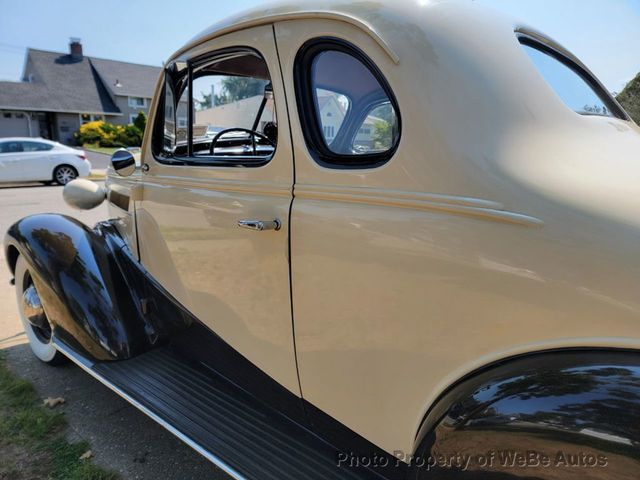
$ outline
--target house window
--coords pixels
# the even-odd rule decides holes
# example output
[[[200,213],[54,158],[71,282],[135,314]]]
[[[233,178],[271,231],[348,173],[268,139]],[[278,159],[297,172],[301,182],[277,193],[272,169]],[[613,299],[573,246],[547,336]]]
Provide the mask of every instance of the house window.
[[[80,114],[80,124],[83,125],[90,122],[97,121],[104,121],[104,117],[103,115],[95,114]]]
[[[177,120],[177,126],[180,128],[186,128],[187,126],[187,117],[178,117]]]
[[[334,138],[335,136],[335,130],[334,126],[324,126],[323,129],[324,136],[326,140],[330,140]]]
[[[138,97],[128,97],[128,101],[129,107],[136,108],[146,108],[146,98]]]

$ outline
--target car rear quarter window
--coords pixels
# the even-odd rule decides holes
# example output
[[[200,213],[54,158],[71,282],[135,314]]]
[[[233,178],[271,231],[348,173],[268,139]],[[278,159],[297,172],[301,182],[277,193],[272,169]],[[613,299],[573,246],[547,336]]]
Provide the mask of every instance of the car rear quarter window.
[[[607,92],[603,90],[598,81],[578,65],[560,53],[545,45],[537,43],[525,37],[520,39],[522,47],[541,75],[567,107],[580,115],[594,115],[626,119],[623,113]]]
[[[400,137],[400,118],[397,103],[389,85],[376,65],[356,47],[341,40],[330,38],[319,38],[306,43],[297,55],[295,68],[296,92],[300,117],[307,145],[315,160],[326,166],[336,168],[370,168],[378,166],[389,160],[397,147]]]
[[[47,151],[53,149],[53,145],[41,142],[36,142],[26,141],[22,143],[23,150],[24,152]]]

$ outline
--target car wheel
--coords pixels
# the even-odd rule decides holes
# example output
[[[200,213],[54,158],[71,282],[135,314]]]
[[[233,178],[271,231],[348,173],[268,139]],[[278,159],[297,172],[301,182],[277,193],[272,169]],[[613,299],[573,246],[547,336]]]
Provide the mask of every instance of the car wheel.
[[[60,365],[67,361],[66,357],[55,349],[52,342],[52,328],[46,316],[26,262],[23,256],[19,256],[15,267],[15,278],[16,294],[20,316],[32,351],[39,360],[51,365]]]
[[[78,177],[78,173],[75,168],[67,165],[62,165],[55,168],[53,177],[54,181],[61,185],[65,185],[71,181]]]

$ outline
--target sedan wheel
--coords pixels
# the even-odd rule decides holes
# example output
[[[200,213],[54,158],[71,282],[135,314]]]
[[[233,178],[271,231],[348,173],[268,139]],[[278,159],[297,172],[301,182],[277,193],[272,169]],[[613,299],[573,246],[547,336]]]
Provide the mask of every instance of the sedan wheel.
[[[15,271],[15,278],[16,294],[20,316],[32,350],[36,357],[40,360],[51,365],[57,365],[66,362],[66,357],[57,351],[52,342],[52,329],[43,308],[24,257],[20,256],[17,261]]]
[[[74,168],[69,166],[64,165],[56,168],[54,174],[54,178],[57,183],[61,185],[65,185],[76,178],[78,176],[77,172]]]

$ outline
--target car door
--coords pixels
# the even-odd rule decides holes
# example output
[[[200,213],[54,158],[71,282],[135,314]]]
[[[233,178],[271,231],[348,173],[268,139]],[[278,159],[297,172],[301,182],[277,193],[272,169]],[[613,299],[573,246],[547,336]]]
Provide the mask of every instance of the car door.
[[[288,249],[289,211],[292,198],[293,163],[283,85],[279,69],[272,26],[261,26],[225,35],[200,45],[168,62],[160,89],[153,106],[155,114],[149,127],[155,133],[144,140],[142,191],[136,213],[141,261],[153,277],[204,324],[257,367],[292,392],[300,395],[295,361],[290,304]],[[229,127],[237,130],[220,134]]]
[[[23,151],[20,164],[22,176],[24,180],[48,180],[52,178],[53,170],[55,166],[50,150],[53,150],[53,145],[35,141],[22,141]]]
[[[304,19],[276,23],[276,35],[289,101],[296,172],[291,220],[291,274],[297,357],[303,398],[316,408],[307,408],[317,432],[342,443],[341,448],[353,448],[335,422],[326,422],[327,415],[389,453],[399,449],[409,451],[425,394],[420,378],[427,364],[422,343],[428,336],[428,323],[425,318],[431,299],[423,290],[425,267],[421,253],[430,249],[428,217],[414,207],[402,208],[431,198],[416,192],[423,189],[424,153],[418,149],[407,152],[407,130],[421,122],[414,118],[400,131],[401,84],[400,68],[369,31],[347,23],[326,19]]]
[[[0,181],[6,182],[17,181],[21,181],[25,179],[25,175],[22,167],[23,153],[22,142],[18,141],[7,141],[0,143]]]

